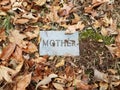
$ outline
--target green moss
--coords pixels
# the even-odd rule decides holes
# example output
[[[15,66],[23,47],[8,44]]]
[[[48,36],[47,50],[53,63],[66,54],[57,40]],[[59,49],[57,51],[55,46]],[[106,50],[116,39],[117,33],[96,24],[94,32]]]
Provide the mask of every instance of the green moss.
[[[91,41],[91,39],[95,41],[103,40],[101,41],[107,45],[112,44],[114,41],[114,37],[110,36],[104,36],[100,34],[100,33],[95,31],[91,29],[87,29],[89,30],[85,30],[81,32],[80,33],[80,39],[90,39]]]

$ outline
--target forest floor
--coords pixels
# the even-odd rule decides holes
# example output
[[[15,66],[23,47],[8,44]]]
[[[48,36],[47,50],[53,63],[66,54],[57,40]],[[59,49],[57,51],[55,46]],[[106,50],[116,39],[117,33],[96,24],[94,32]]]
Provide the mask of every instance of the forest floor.
[[[0,0],[0,90],[120,90],[120,0]],[[74,33],[75,31],[79,31],[79,43],[80,56],[47,56],[49,55],[41,56],[39,54],[39,46],[40,40],[39,31],[41,30],[50,30],[59,31],[66,30],[67,33]]]

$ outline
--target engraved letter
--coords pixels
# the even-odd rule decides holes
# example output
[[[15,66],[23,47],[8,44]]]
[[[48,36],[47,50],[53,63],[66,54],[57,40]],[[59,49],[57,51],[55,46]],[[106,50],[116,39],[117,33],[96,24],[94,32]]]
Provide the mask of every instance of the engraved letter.
[[[48,40],[45,42],[43,39],[43,46],[48,46]]]

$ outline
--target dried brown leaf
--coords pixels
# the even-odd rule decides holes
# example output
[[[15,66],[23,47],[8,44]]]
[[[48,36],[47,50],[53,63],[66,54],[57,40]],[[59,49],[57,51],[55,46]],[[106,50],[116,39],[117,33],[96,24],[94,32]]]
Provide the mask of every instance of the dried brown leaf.
[[[72,25],[68,25],[67,28],[66,33],[74,33],[77,29],[84,30],[82,29],[86,26],[83,24],[82,23],[80,20],[78,23],[77,21],[77,24]]]
[[[0,0],[0,5],[6,5],[10,3],[10,0],[2,0],[1,2]]]
[[[30,84],[31,78],[32,73],[31,75],[31,73],[29,74],[17,77],[17,81],[16,79],[17,82],[13,89],[14,90],[26,90],[26,87]]]
[[[11,8],[11,4],[7,4],[9,5],[1,6],[1,10],[6,11],[10,10]]]
[[[65,60],[63,58],[60,62],[55,65],[56,68],[63,66],[64,66],[65,62]]]
[[[29,42],[26,49],[23,50],[28,53],[33,53],[37,51],[38,51],[37,47],[34,43],[30,42]]]
[[[49,21],[54,22],[59,22],[60,18],[58,15],[58,11],[60,8],[60,6],[52,6],[50,10],[52,11],[48,14],[47,15],[46,17]]]
[[[100,89],[98,90],[107,90],[108,88],[108,83],[103,82],[99,82],[101,83],[98,85],[100,85]]]
[[[16,43],[19,47],[24,48],[28,47],[27,46],[26,44],[29,42],[22,40],[26,38],[26,35],[20,33],[20,31],[16,30],[12,30],[14,31],[11,31],[9,38],[10,42]]]
[[[30,21],[28,22],[33,23],[37,22],[39,18],[39,14],[33,15],[33,13],[26,13],[21,16],[24,18],[26,18],[30,20]]]
[[[26,29],[25,30],[25,35],[30,39],[32,39],[38,37],[39,33],[39,29],[40,30],[38,26],[33,26],[35,27],[29,27]]]
[[[39,62],[44,63],[47,61],[45,58],[41,57],[38,57],[34,59],[31,60],[36,63],[41,63]]]
[[[0,68],[0,81],[4,79],[8,82],[12,82],[12,75],[13,77],[16,73],[16,71],[7,67],[1,65]]]
[[[80,80],[75,79],[73,85],[75,85],[78,90],[93,90],[91,88],[93,87],[89,85],[88,84],[83,82]]]
[[[1,10],[0,11],[0,16],[6,16],[7,14],[7,13]]]
[[[22,54],[22,49],[21,48],[17,46],[14,53],[13,54],[14,59],[20,62],[23,61]]]
[[[5,30],[4,29],[0,29],[0,43],[2,40],[5,41],[7,36],[6,37]]]
[[[102,27],[101,29],[101,33],[103,36],[107,36],[108,34],[108,30],[106,28]]]
[[[110,44],[112,45],[106,45],[106,46],[110,52],[113,57],[115,57],[115,52],[116,54],[118,47],[114,44]],[[120,53],[119,54],[120,56]]]
[[[108,69],[107,71],[114,75],[117,73],[117,70],[113,69]]]
[[[64,90],[63,86],[60,84],[56,83],[52,83],[54,87],[58,90]]]
[[[36,90],[37,90],[38,87],[44,85],[49,84],[52,80],[52,78],[55,78],[59,76],[55,74],[50,74],[50,75],[39,82],[36,86]]]
[[[45,4],[46,2],[46,0],[34,0],[34,1],[36,4],[37,5],[41,6]]]
[[[5,60],[9,59],[10,55],[11,56],[15,49],[16,45],[15,43],[9,43],[3,50],[0,58],[3,60]]]
[[[69,4],[63,4],[63,8],[60,9],[58,13],[60,17],[61,16],[66,16],[70,14],[72,9],[74,6],[72,2],[67,3]]]
[[[21,19],[17,19],[15,22],[15,24],[24,24],[29,22],[29,19],[25,18],[19,18]]]
[[[72,24],[75,24],[79,22],[80,18],[80,16],[75,13],[73,13],[74,17],[74,19],[72,19]]]

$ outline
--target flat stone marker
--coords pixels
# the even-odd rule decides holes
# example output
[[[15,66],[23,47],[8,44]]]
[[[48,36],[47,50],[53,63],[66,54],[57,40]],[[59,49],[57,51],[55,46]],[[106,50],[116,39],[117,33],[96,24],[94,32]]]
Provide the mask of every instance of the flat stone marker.
[[[41,39],[39,47],[39,51],[40,55],[54,55],[63,56],[67,56],[71,55],[74,56],[78,56],[79,54],[79,42],[78,38],[79,36],[77,30],[75,33],[71,34],[66,34],[65,31],[40,31],[40,39]]]

